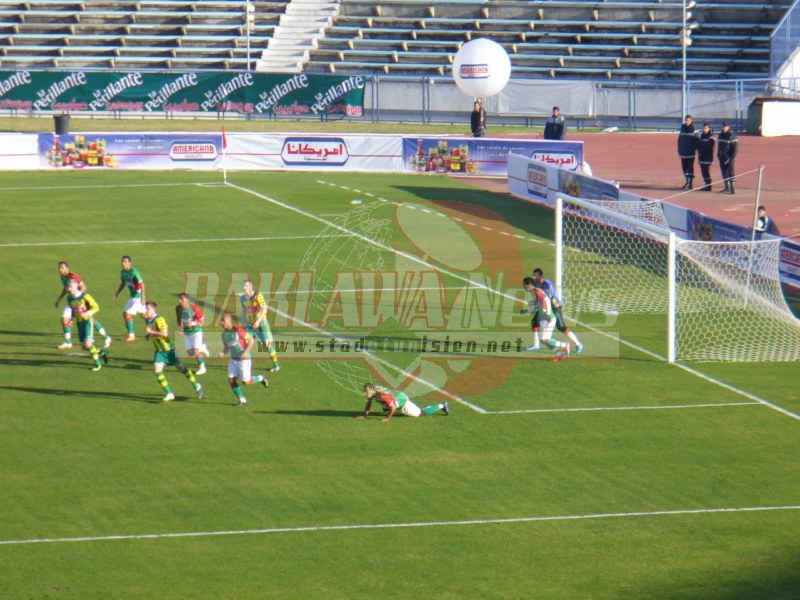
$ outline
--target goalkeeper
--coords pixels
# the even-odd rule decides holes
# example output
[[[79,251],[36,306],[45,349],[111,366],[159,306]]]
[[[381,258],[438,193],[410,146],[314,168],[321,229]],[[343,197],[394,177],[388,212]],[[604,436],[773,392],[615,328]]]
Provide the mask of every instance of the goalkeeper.
[[[570,353],[569,343],[552,340],[552,334],[556,325],[556,319],[549,299],[543,290],[535,286],[534,278],[526,277],[523,281],[523,288],[530,294],[531,298],[528,303],[528,307],[520,310],[520,314],[532,314],[531,328],[534,332],[536,344],[525,349],[534,350],[539,349],[538,340],[538,333],[541,323],[541,339],[545,346],[556,352],[556,356],[551,360],[556,361],[564,360]]]
[[[549,298],[555,318],[555,325],[556,329],[566,335],[575,345],[576,349],[576,353],[580,354],[583,350],[583,346],[574,332],[571,331],[564,321],[563,312],[563,304],[552,281],[544,277],[542,269],[536,268],[532,273],[535,286],[543,291]],[[534,345],[538,347],[538,328],[534,330]]]

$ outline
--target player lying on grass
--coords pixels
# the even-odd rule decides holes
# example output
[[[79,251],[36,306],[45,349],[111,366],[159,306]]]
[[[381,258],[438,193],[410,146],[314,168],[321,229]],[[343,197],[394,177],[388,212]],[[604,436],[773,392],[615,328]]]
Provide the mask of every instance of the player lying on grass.
[[[363,415],[357,415],[356,419],[365,419],[368,417],[373,399],[379,402],[383,405],[383,410],[388,413],[381,421],[388,422],[397,411],[407,416],[414,417],[426,416],[441,410],[445,415],[449,415],[449,408],[447,402],[443,402],[420,409],[404,392],[396,391],[392,391],[382,387],[367,383],[363,388],[365,396],[367,400]]]
[[[523,281],[523,287],[531,296],[527,308],[520,309],[520,314],[532,314],[531,326],[532,332],[540,328],[541,342],[551,350],[555,351],[556,355],[552,360],[557,361],[562,360],[568,356],[570,351],[568,342],[559,342],[551,338],[556,324],[549,298],[542,289],[536,287],[533,278],[525,277]],[[538,345],[534,344],[526,349],[533,350],[537,349]]]
[[[153,302],[146,302],[144,316],[146,325],[145,330],[147,339],[152,341],[155,349],[153,361],[154,365],[154,372],[159,383],[166,394],[162,402],[170,402],[176,398],[169,386],[163,371],[165,366],[175,366],[189,381],[192,385],[198,398],[202,399],[203,395],[202,387],[196,380],[192,371],[183,365],[176,355],[174,346],[169,337],[169,332],[166,320],[157,314],[157,304]]]
[[[260,382],[265,388],[269,386],[268,381],[264,375],[251,376],[252,365],[250,352],[255,340],[243,327],[234,325],[232,315],[225,313],[222,317],[221,323],[223,328],[222,335],[223,351],[219,354],[219,358],[224,358],[226,354],[230,354],[228,369],[228,380],[234,394],[238,400],[237,406],[244,406],[247,402],[239,383],[239,379],[245,386]]]
[[[108,354],[106,350],[98,350],[94,343],[93,336],[95,321],[94,317],[100,309],[96,301],[88,294],[81,291],[78,280],[73,279],[68,283],[67,301],[77,322],[79,339],[83,348],[89,352],[95,364],[92,370],[98,372],[101,368],[101,358],[106,364],[108,361]],[[102,330],[102,324],[98,327]]]
[[[87,290],[86,286],[82,279],[76,274],[71,272],[66,261],[61,261],[58,267],[62,285],[62,290],[54,305],[57,309],[61,300],[68,292],[68,288],[70,281],[77,281],[79,291],[85,293]],[[71,334],[71,329],[73,322],[73,314],[71,306],[67,303],[62,313],[61,318],[62,329],[64,336],[64,342],[57,347],[60,349],[68,349],[72,347]],[[112,340],[98,320],[94,320],[95,331],[99,334],[104,337],[104,348],[108,348]]]

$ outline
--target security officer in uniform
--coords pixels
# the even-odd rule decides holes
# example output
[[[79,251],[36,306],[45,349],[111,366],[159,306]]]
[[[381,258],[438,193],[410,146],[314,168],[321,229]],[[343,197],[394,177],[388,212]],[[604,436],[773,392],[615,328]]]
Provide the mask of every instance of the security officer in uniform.
[[[682,124],[679,132],[677,148],[681,163],[683,174],[685,178],[685,183],[682,189],[691,190],[693,187],[695,154],[697,149],[698,141],[697,133],[693,124],[691,115],[686,115],[684,123]]]
[[[721,192],[735,193],[735,173],[734,164],[738,151],[738,140],[737,136],[730,128],[727,122],[722,122],[722,130],[718,137],[717,144],[717,156],[719,161],[722,177],[726,186]]]
[[[704,123],[702,131],[698,139],[698,144],[697,151],[698,161],[704,182],[704,186],[699,190],[704,191],[712,191],[711,183],[712,183],[710,169],[714,159],[715,139],[712,131],[708,123]]]

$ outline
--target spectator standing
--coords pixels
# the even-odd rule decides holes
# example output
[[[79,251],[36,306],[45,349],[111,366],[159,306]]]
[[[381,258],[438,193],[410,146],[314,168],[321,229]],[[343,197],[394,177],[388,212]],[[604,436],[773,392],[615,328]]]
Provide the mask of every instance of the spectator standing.
[[[554,106],[551,117],[546,122],[544,130],[544,139],[551,140],[564,140],[566,135],[567,127],[564,117],[560,115],[560,111],[558,106]]]
[[[737,136],[730,128],[728,122],[722,122],[722,130],[718,137],[717,144],[717,155],[719,162],[722,176],[725,186],[721,192],[735,193],[735,169],[734,167],[735,159],[738,153],[738,140]]]
[[[756,234],[755,239],[761,239],[764,233],[777,236],[780,236],[780,232],[774,221],[767,215],[765,207],[763,205],[758,207],[755,229]]]
[[[480,101],[475,101],[473,110],[471,114],[471,130],[473,137],[486,137],[486,128],[487,120],[486,111]]]
[[[703,128],[698,140],[697,155],[702,177],[704,181],[704,186],[699,190],[704,191],[712,191],[712,182],[710,170],[714,158],[715,140],[713,133],[708,123],[704,123]]]
[[[686,115],[684,122],[681,126],[678,137],[677,148],[681,163],[682,171],[685,179],[685,183],[682,189],[687,190],[693,189],[694,169],[695,156],[698,146],[698,138],[696,130],[693,124],[693,120],[691,115]]]

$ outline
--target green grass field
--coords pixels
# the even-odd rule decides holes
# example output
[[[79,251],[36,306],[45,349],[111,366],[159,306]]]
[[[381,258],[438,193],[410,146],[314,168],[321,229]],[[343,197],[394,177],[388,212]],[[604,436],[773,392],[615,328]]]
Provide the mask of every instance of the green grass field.
[[[0,294],[4,308],[0,338],[0,589],[4,598],[349,598],[800,599],[800,393],[796,364],[701,364],[686,370],[625,345],[626,339],[662,355],[665,323],[629,317],[591,325],[622,340],[574,326],[587,345],[585,353],[554,364],[548,352],[514,352],[516,337],[529,344],[528,320],[516,314],[519,279],[535,265],[553,273],[553,213],[443,177],[313,173],[233,173],[225,187],[218,173],[85,172],[0,174]],[[166,405],[152,371],[152,344],[143,338],[123,343],[122,301],[113,304],[122,254],[129,254],[171,327],[177,295],[185,290],[206,308],[206,342],[219,351],[218,310],[235,308],[243,277],[252,276],[272,298],[273,332],[285,351],[268,390],[247,388],[248,406],[237,409],[226,378],[227,360],[210,359],[201,401],[177,370],[165,371],[178,401]],[[114,337],[109,365],[96,374],[78,346],[60,351],[57,261],[67,260],[102,307],[99,318]],[[355,420],[365,403],[356,388],[366,378],[407,388],[421,407],[448,399],[452,415],[409,418]],[[492,358],[459,352],[412,352],[401,343],[426,335],[499,345]],[[376,344],[367,356],[344,349],[361,337]],[[253,371],[265,371],[270,361],[259,351]]]

